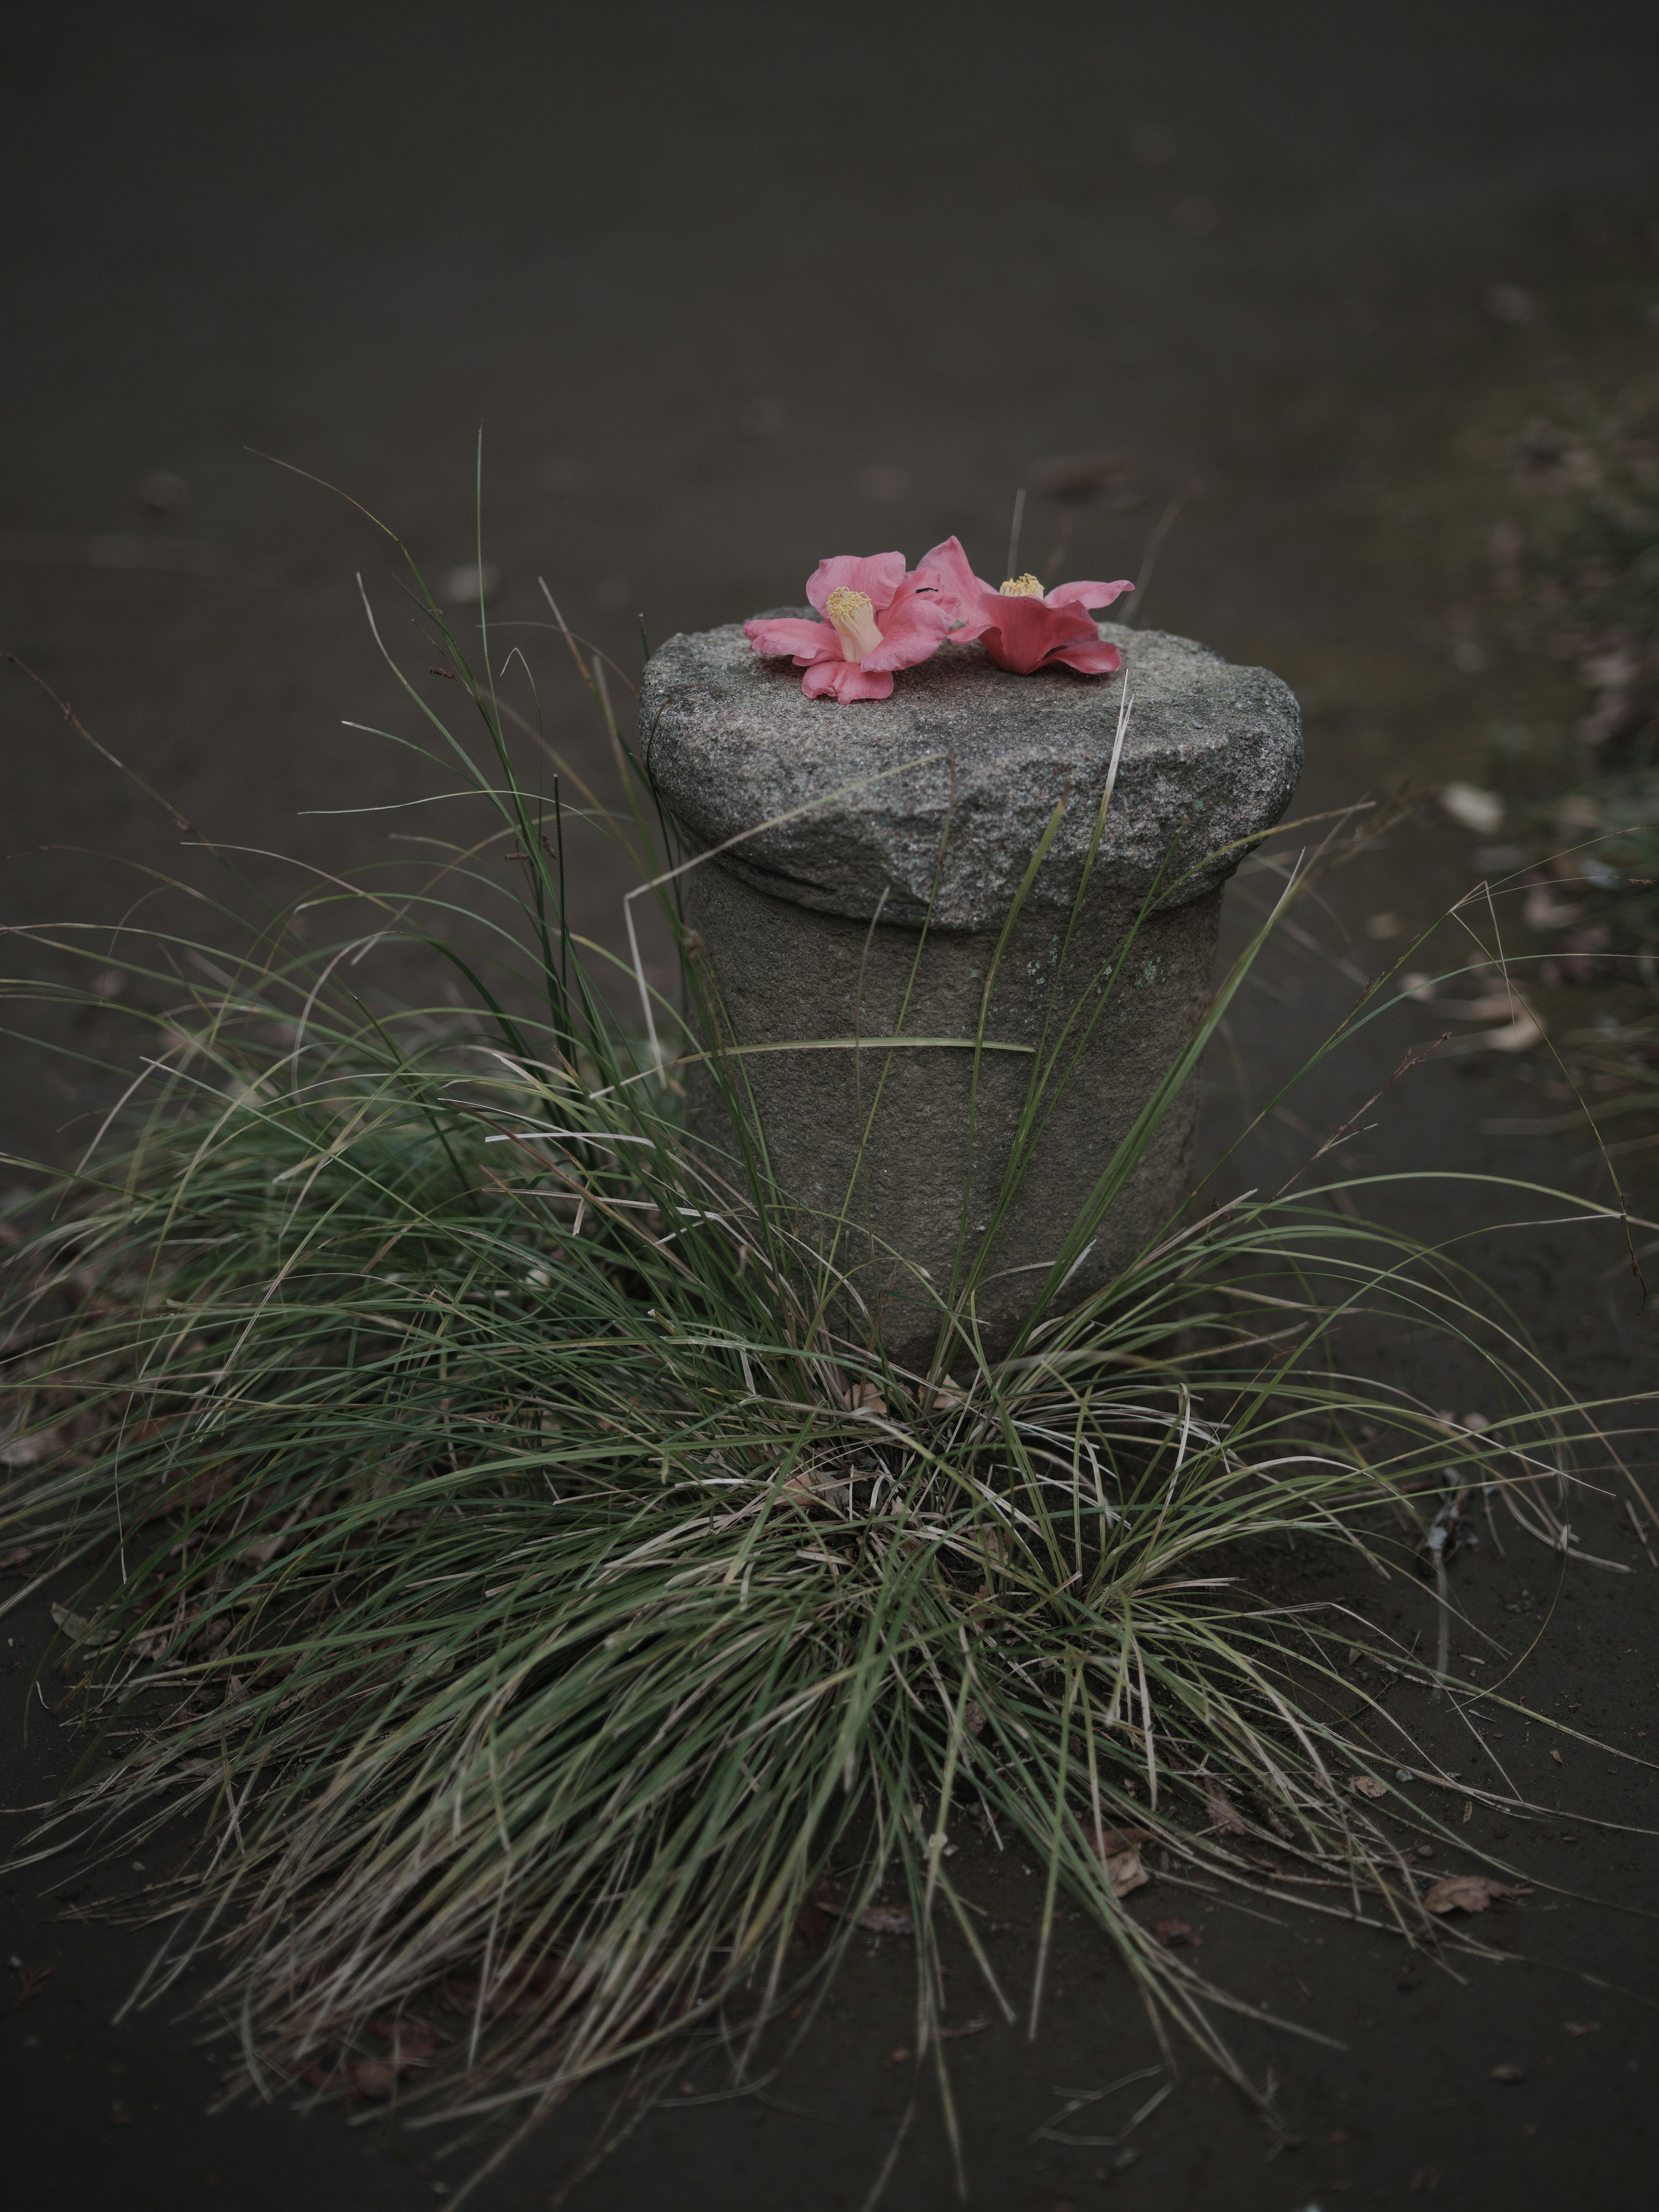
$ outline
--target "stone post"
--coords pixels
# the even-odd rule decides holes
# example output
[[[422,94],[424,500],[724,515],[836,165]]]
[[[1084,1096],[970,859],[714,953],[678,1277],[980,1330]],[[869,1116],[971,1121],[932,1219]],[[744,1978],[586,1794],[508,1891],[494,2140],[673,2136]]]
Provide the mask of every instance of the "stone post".
[[[996,969],[984,1031],[989,1044],[1036,1047],[1073,1012],[1104,1009],[1048,1121],[993,1249],[975,1310],[993,1355],[1016,1333],[1085,1198],[1146,1100],[1189,1039],[1210,989],[1222,885],[1247,838],[1284,814],[1301,769],[1300,721],[1293,694],[1268,671],[1234,665],[1184,638],[1101,624],[1125,653],[1122,674],[1091,679],[1059,667],[1025,678],[1000,671],[977,647],[947,644],[879,702],[809,702],[790,664],[754,657],[739,625],[671,639],[649,660],[641,702],[640,749],[658,793],[694,851],[722,851],[682,878],[694,957],[718,995],[727,1044],[830,1047],[750,1053],[726,1064],[745,1078],[775,1176],[808,1235],[856,1284],[896,1363],[927,1365],[962,1230],[977,1244],[1002,1177],[1035,1062],[1029,1052],[986,1051],[974,1097],[972,1044],[995,945],[1057,803],[1066,811]],[[1156,1236],[1183,1199],[1199,1102],[1188,1084],[1065,1287],[1064,1304],[1093,1292]],[[730,1162],[735,1139],[717,1082],[695,1066],[687,1083],[690,1134]],[[1115,793],[1085,896],[1078,902],[1127,681],[1133,700]],[[1121,942],[1156,890],[1126,959]]]

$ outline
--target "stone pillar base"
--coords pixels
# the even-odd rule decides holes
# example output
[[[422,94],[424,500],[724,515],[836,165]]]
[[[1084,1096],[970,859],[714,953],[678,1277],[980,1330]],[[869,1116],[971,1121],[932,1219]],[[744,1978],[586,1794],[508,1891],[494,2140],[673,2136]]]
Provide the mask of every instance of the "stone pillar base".
[[[803,1235],[856,1291],[835,1325],[875,1337],[899,1365],[930,1363],[958,1255],[986,1254],[973,1311],[988,1352],[997,1357],[1028,1317],[1068,1233],[1140,1110],[1190,1039],[1209,993],[1222,884],[1253,836],[1281,816],[1302,758],[1295,699],[1269,672],[1234,667],[1186,640],[1100,626],[1127,651],[1125,677],[1091,680],[1060,668],[1024,678],[999,671],[977,647],[950,646],[900,678],[892,700],[843,706],[804,699],[796,672],[753,657],[736,627],[671,641],[651,659],[641,705],[641,750],[662,799],[708,860],[682,879],[699,981],[718,1008],[722,1066]],[[1072,1305],[1107,1283],[1168,1224],[1185,1194],[1199,1100],[1191,1082],[1176,1097],[1056,1303]],[[731,1161],[738,1148],[720,1081],[703,1066],[688,1081],[690,1139]],[[1013,1200],[996,1211],[1035,1066],[1047,1064],[1069,1019],[1072,1035],[1036,1110],[1042,1121]],[[983,1036],[994,1050],[971,1050],[997,941],[1057,804],[1062,822],[1013,924],[992,986]],[[1116,787],[1092,867],[1088,863],[1127,678],[1133,697]]]
[[[962,1042],[736,1054],[722,1068],[762,1135],[775,1182],[799,1210],[801,1232],[846,1275],[897,1364],[925,1367],[931,1358],[960,1243],[969,1259],[992,1237],[974,1311],[988,1350],[995,1357],[1012,1341],[1099,1174],[1198,1021],[1208,996],[1221,893],[1146,918],[1123,957],[1133,912],[1094,906],[1082,918],[1060,963],[1067,918],[1045,910],[1017,921],[994,981],[985,1031],[988,1042],[1032,1050],[972,1052],[985,982],[996,948],[994,933],[933,934],[860,924],[775,899],[711,863],[689,878],[686,915],[705,950],[697,955],[730,1029],[725,1042],[748,1046],[907,1035]],[[1073,1305],[1109,1281],[1161,1231],[1187,1185],[1198,1106],[1197,1085],[1186,1085],[1066,1284],[1060,1304]],[[1076,1014],[1072,1037],[1037,1110],[1046,1117],[1012,1203],[991,1228],[1047,1024],[1052,1041]],[[693,1068],[688,1086],[689,1129],[712,1159],[735,1149],[721,1085],[707,1067]],[[838,1326],[858,1327],[844,1308]]]

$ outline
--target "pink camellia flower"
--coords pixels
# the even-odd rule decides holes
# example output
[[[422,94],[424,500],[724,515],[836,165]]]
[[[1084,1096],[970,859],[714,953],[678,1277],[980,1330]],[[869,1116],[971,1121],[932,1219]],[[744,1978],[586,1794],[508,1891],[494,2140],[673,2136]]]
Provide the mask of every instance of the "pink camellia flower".
[[[953,618],[934,579],[922,571],[907,572],[903,555],[896,551],[872,556],[836,556],[823,560],[805,585],[808,599],[825,620],[784,617],[751,619],[744,625],[754,653],[770,657],[790,656],[803,671],[802,689],[809,698],[829,695],[842,702],[885,699],[893,692],[893,671],[917,665],[929,658],[946,635]]]
[[[1127,579],[1109,583],[1090,580],[1062,584],[1045,594],[1038,578],[1027,574],[994,587],[975,575],[958,540],[953,536],[924,556],[920,573],[936,580],[940,597],[947,602],[956,642],[979,641],[1000,667],[1022,675],[1060,662],[1085,674],[1112,673],[1121,666],[1122,655],[1118,647],[1102,641],[1086,609],[1105,607],[1134,587]]]

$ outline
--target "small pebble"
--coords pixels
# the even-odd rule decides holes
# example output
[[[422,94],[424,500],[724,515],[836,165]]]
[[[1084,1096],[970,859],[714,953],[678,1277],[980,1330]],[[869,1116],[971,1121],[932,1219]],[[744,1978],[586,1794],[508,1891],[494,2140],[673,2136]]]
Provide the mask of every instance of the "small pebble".
[[[498,594],[502,581],[499,570],[491,564],[465,563],[447,569],[437,580],[436,595],[446,605],[477,604],[481,597],[486,603]]]

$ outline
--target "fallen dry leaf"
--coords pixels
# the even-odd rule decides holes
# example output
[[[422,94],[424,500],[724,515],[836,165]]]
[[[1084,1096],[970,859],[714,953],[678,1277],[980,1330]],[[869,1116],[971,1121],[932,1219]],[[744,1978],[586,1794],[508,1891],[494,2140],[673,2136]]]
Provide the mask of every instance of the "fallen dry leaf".
[[[295,2078],[308,2086],[322,2092],[339,2087],[343,2077],[338,2068],[317,2062],[309,2062],[298,2068]]]
[[[908,1911],[904,1908],[877,1904],[866,1908],[860,1915],[856,1925],[867,1931],[878,1935],[888,1934],[908,1936],[914,1934],[914,1922]]]
[[[833,1921],[841,1912],[842,1907],[837,1893],[828,1879],[819,1881],[800,1908],[797,1917],[795,1933],[814,1950],[817,1948]]]
[[[1491,2078],[1497,2081],[1510,2084],[1518,2084],[1525,2080],[1525,2070],[1520,2066],[1510,2063],[1494,2066],[1491,2070]]]
[[[1541,1041],[1547,1033],[1545,1024],[1528,1008],[1511,1024],[1501,1029],[1485,1032],[1480,1042],[1488,1048],[1509,1052],[1520,1052]]]
[[[561,1969],[557,1959],[547,1959],[513,1969],[492,1984],[481,2008],[486,2015],[530,2011],[556,1984]],[[477,1974],[448,1978],[434,1993],[436,2002],[449,2010],[463,2014],[477,2014],[483,1988]],[[404,2023],[403,2033],[406,2038],[417,2028],[429,2036],[433,2033],[422,2023]],[[381,2023],[375,2023],[383,2033],[388,2032]]]
[[[1184,1921],[1170,1918],[1153,1923],[1152,1934],[1164,1948],[1201,1947],[1203,1937]]]
[[[199,1608],[185,1614],[180,1622],[174,1626],[145,1632],[133,1638],[131,1648],[135,1656],[142,1660],[152,1660],[166,1651],[177,1636],[183,1638],[199,1617]]]
[[[371,2031],[384,2037],[392,2046],[390,2063],[401,2073],[428,2064],[440,2045],[436,2030],[427,2021],[416,2020],[392,2021],[379,2017],[368,2022]]]
[[[61,1439],[57,1430],[50,1430],[13,1439],[0,1447],[0,1465],[18,1468],[29,1467],[48,1455],[58,1448]]]
[[[1461,825],[1482,836],[1492,836],[1502,827],[1504,815],[1504,801],[1497,793],[1460,781],[1449,782],[1438,793],[1440,804],[1447,814]]]
[[[40,1995],[54,1971],[53,1966],[48,1964],[33,1966],[21,1966],[19,1969],[19,1990],[15,2002],[15,2008],[27,2001]]]
[[[344,2081],[355,2098],[369,2101],[378,2101],[390,2097],[397,2085],[399,2076],[398,2069],[388,2060],[354,2058],[348,2061],[343,2069]]]
[[[1557,1749],[1551,1747],[1548,1756],[1559,1765],[1564,1764],[1561,1753]]]
[[[100,1648],[114,1641],[118,1632],[112,1629],[94,1630],[88,1620],[53,1601],[48,1607],[52,1618],[70,1641],[85,1644],[88,1650]]]
[[[1204,1794],[1206,1809],[1210,1826],[1225,1834],[1244,1835],[1249,1833],[1249,1824],[1244,1820],[1226,1794],[1218,1784],[1206,1784]]]
[[[386,2039],[392,2045],[389,2057],[351,2057],[334,2063],[313,2062],[298,2069],[298,2079],[322,2093],[343,2090],[353,2102],[381,2101],[392,2097],[400,2080],[429,2063],[440,2043],[435,2029],[422,2020],[393,2021],[382,2016],[368,2023],[372,2032]]]
[[[1383,1782],[1365,1775],[1356,1775],[1351,1778],[1350,1787],[1355,1793],[1372,1800],[1380,1799],[1387,1795],[1387,1786]]]
[[[1533,1894],[1529,1887],[1507,1885],[1488,1876],[1468,1875],[1443,1878],[1432,1885],[1423,1899],[1427,1911],[1439,1915],[1455,1910],[1468,1912],[1485,1911],[1495,1899],[1512,1899]]]
[[[1515,994],[1505,989],[1480,995],[1472,1000],[1447,1002],[1449,1009],[1474,1019],[1500,1019],[1514,1021],[1521,1019],[1527,1011]]]
[[[1566,2033],[1577,2039],[1601,2030],[1601,2024],[1598,2022],[1579,2022],[1567,2021],[1563,2023]]]
[[[23,1564],[33,1556],[33,1547],[20,1546],[0,1553],[0,1571],[4,1571]]]
[[[1144,1869],[1137,1846],[1150,1840],[1149,1832],[1135,1829],[1126,1832],[1109,1831],[1096,1833],[1094,1848],[1115,1895],[1120,1899],[1149,1882],[1151,1878]]]
[[[855,1417],[885,1418],[888,1412],[887,1404],[877,1386],[867,1382],[854,1385],[850,1395],[849,1409]]]
[[[836,1885],[826,1876],[816,1885],[798,1917],[796,1932],[815,1947],[832,1921],[848,1911]],[[905,1907],[876,1903],[860,1911],[854,1924],[873,1935],[914,1935],[913,1917]]]

